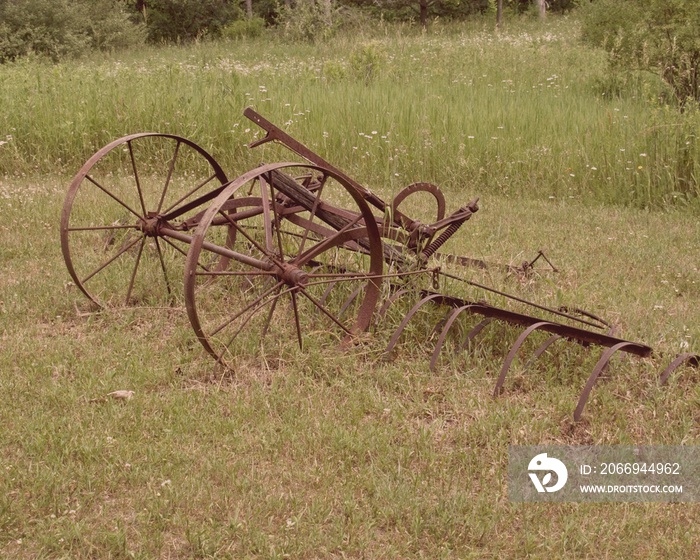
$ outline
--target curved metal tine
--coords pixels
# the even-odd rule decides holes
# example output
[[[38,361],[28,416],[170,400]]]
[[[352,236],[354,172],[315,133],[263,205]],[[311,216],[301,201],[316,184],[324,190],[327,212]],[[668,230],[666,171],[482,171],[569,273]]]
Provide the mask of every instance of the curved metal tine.
[[[356,298],[364,287],[365,286],[361,285],[353,291],[343,304],[338,313],[338,317],[342,316],[343,314]]]
[[[565,338],[560,335],[552,335],[539,347],[535,351],[529,360],[525,363],[524,369],[528,369],[533,362],[538,358],[554,343],[559,340],[563,340]]]
[[[487,326],[493,321],[493,318],[486,318],[477,324],[467,335],[464,342],[460,346],[455,353],[463,351],[467,348],[473,339]]]
[[[379,310],[376,315],[377,320],[381,320],[386,314],[390,306],[394,303],[403,295],[412,291],[408,289],[402,289],[395,292],[384,302],[382,306]]]
[[[620,342],[611,347],[607,348],[600,358],[593,370],[581,394],[576,408],[574,412],[574,420],[579,421],[588,398],[592,389],[601,373],[605,370],[610,360],[615,353],[627,346],[632,346],[634,343],[626,342]]]
[[[383,354],[391,352],[398,341],[399,338],[408,323],[421,307],[430,301],[437,298],[443,297],[442,294],[432,294],[423,298],[413,306],[413,307],[406,315],[393,335]]]
[[[503,365],[495,386],[493,396],[497,398],[500,394],[508,371],[518,351],[529,335],[533,332],[544,326],[553,324],[546,321],[541,321],[530,326],[522,332],[513,345],[508,353]]]
[[[444,326],[439,336],[435,349],[431,358],[429,369],[432,373],[435,369],[439,355],[444,344],[448,333],[452,325],[460,314],[474,306],[474,304],[468,304],[453,310],[444,322]]]
[[[452,313],[452,310],[444,316],[435,325],[431,331],[430,335],[426,338],[431,339],[436,333],[440,331],[444,328]]]
[[[700,367],[700,354],[688,353],[682,353],[677,356],[661,373],[659,381],[660,385],[665,385],[670,377],[671,373],[683,364],[688,363],[688,364],[696,367]]]

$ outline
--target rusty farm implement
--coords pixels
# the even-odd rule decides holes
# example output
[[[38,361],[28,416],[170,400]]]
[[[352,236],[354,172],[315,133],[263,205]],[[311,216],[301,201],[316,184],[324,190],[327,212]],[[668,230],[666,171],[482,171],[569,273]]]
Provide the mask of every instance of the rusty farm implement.
[[[493,320],[524,328],[508,352],[494,387],[494,396],[502,392],[510,366],[528,337],[537,331],[549,335],[533,353],[532,361],[561,339],[603,350],[583,390],[573,416],[579,419],[595,382],[618,351],[646,358],[653,350],[647,345],[615,337],[604,320],[579,310],[545,307],[479,284],[454,273],[455,265],[484,265],[475,259],[441,253],[442,246],[479,210],[476,198],[448,215],[444,195],[437,186],[427,183],[414,183],[386,202],[250,108],[244,114],[267,133],[250,147],[275,140],[304,160],[261,165],[231,180],[211,155],[190,140],[170,134],[138,133],[115,140],[95,153],[78,172],[68,190],[61,219],[61,243],[65,262],[75,285],[97,306],[114,303],[155,306],[164,299],[183,299],[197,339],[218,364],[232,364],[253,338],[257,342],[294,338],[300,346],[307,335],[331,335],[348,342],[382,320],[397,302],[412,298],[385,351],[390,354],[411,322],[427,306],[440,306],[446,312],[434,331],[435,345],[429,368],[435,369],[441,352],[462,317],[477,315],[482,318],[454,347],[462,350]],[[529,313],[470,300],[445,288],[460,284],[476,287],[527,308]],[[410,217],[400,208],[406,200],[417,195],[430,202],[434,218],[424,222]],[[663,383],[679,365],[700,362],[697,354],[683,354],[672,361],[660,377]]]

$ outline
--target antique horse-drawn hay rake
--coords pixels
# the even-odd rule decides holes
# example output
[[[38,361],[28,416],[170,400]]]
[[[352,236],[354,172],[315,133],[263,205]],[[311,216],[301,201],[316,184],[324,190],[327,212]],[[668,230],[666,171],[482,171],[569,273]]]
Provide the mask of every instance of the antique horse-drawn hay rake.
[[[507,354],[493,392],[501,393],[507,373],[522,344],[535,330],[551,334],[532,355],[537,358],[558,339],[605,348],[581,394],[574,416],[578,421],[590,391],[614,354],[621,352],[647,357],[653,352],[650,346],[613,337],[604,321],[588,313],[543,307],[460,277],[444,269],[445,263],[484,264],[471,258],[439,254],[440,247],[479,209],[475,199],[446,217],[444,196],[438,187],[428,183],[414,183],[403,190],[388,204],[248,107],[244,114],[267,133],[249,147],[276,140],[306,161],[264,164],[231,180],[208,152],[189,140],[171,134],[143,133],[122,137],[99,150],[83,166],[68,189],[61,220],[61,243],[66,265],[75,285],[99,307],[111,302],[153,306],[164,299],[184,298],[188,317],[199,341],[220,365],[233,364],[235,356],[260,342],[295,337],[301,346],[304,335],[336,333],[347,343],[384,316],[394,302],[413,296],[415,302],[392,335],[386,351],[391,352],[410,321],[428,302],[448,307],[448,313],[434,330],[437,342],[429,365],[432,370],[458,318],[466,312],[484,317],[457,346],[463,349],[493,319],[524,327]],[[538,311],[535,316],[444,293],[445,282],[460,282],[490,291]],[[408,217],[398,207],[417,192],[435,205],[435,219],[428,224]],[[680,364],[700,362],[697,354],[683,354],[674,359],[660,376],[663,383]],[[181,274],[184,258],[184,285],[174,279]]]

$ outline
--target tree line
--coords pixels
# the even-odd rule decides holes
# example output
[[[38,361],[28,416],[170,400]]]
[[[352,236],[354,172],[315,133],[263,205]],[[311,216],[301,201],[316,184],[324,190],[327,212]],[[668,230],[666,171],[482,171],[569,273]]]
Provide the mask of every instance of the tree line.
[[[230,27],[233,34],[257,33],[262,27],[283,26],[296,19],[313,26],[338,27],[348,20],[357,22],[359,17],[389,21],[415,21],[425,26],[434,18],[458,20],[500,9],[522,13],[545,0],[0,0],[0,61],[11,60],[29,53],[45,55],[55,60],[94,49],[108,50],[120,48],[143,41],[156,42],[185,42],[204,37],[219,37]],[[570,10],[582,0],[547,0],[548,10],[554,12]]]

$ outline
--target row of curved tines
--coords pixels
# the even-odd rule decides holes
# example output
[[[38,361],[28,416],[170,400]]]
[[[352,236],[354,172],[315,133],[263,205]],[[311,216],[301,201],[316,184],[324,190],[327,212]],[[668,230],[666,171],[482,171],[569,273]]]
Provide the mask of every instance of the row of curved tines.
[[[460,305],[455,305],[456,298],[438,293],[426,293],[409,311],[394,332],[385,350],[385,355],[389,356],[398,342],[403,332],[410,321],[424,305],[432,302],[439,303],[446,298],[452,302],[452,309],[435,328],[434,332],[440,331],[430,362],[430,372],[435,371],[441,351],[446,341],[451,328],[459,316],[465,312],[484,314],[486,317],[470,330],[462,342],[455,349],[455,354],[465,351],[479,333],[495,319],[488,316],[488,311],[497,309],[485,304],[459,301]],[[611,338],[615,343],[606,347],[592,371],[580,396],[574,414],[574,420],[579,422],[589,396],[597,380],[606,370],[613,356],[619,352],[629,352],[641,355],[650,355],[642,351],[645,347],[633,342]],[[533,318],[533,322],[521,333],[511,347],[504,361],[495,385],[493,394],[496,398],[502,393],[507,374],[518,352],[528,338],[533,332],[559,326],[559,324]],[[659,385],[665,385],[674,371],[684,365],[700,367],[700,354],[689,352],[677,355],[659,375]],[[560,340],[573,340],[587,347],[589,343],[559,334],[551,334],[534,352],[523,368],[526,369],[554,343]],[[396,289],[378,311],[377,318],[382,319],[386,314],[390,306],[411,290],[405,289]]]

